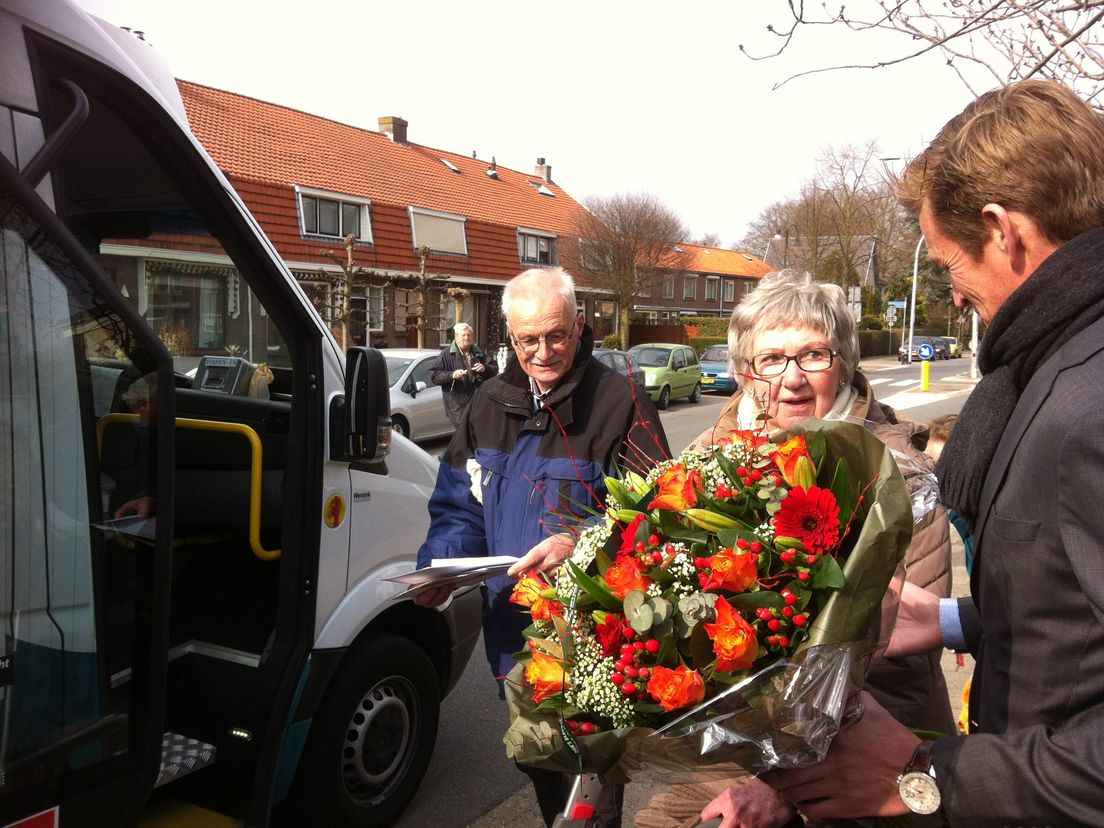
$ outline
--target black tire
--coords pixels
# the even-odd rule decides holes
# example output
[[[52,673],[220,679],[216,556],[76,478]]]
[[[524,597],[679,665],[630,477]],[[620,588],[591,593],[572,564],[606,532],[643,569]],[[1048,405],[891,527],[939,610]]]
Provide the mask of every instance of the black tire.
[[[392,420],[392,428],[394,432],[408,438],[410,435],[409,426],[405,419],[401,416],[395,416]]]
[[[346,655],[315,716],[297,777],[296,794],[298,810],[304,824],[345,828],[372,828],[389,825],[399,816],[417,791],[431,758],[438,728],[440,696],[437,674],[423,649],[401,637],[380,633],[360,643]]]
[[[659,410],[665,410],[668,408],[671,396],[671,391],[669,386],[664,386],[661,391],[658,399],[656,405]]]
[[[688,397],[689,403],[695,404],[700,402],[702,395],[702,388],[700,382],[695,384],[694,390]]]

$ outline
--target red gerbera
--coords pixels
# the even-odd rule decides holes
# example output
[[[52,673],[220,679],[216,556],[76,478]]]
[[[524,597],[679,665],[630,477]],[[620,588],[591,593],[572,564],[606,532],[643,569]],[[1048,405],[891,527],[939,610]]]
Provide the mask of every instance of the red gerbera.
[[[828,550],[839,541],[840,534],[838,501],[830,490],[814,486],[806,490],[801,487],[794,487],[782,502],[780,509],[774,518],[776,536],[799,539],[808,551],[818,553]]]
[[[618,555],[625,554],[634,554],[635,548],[637,531],[641,523],[645,521],[646,517],[643,513],[639,513],[634,519],[621,533],[622,543]]]

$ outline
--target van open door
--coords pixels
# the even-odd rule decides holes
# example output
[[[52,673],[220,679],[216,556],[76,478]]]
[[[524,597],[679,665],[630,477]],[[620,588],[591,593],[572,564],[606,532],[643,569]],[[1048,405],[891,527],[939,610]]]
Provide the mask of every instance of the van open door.
[[[161,753],[173,493],[174,402],[172,362],[164,346],[112,286],[103,272],[33,190],[36,183],[0,155],[0,493],[0,749],[0,825],[122,825],[132,821],[154,785]],[[112,410],[134,420],[134,439],[109,470],[101,457],[97,423]]]

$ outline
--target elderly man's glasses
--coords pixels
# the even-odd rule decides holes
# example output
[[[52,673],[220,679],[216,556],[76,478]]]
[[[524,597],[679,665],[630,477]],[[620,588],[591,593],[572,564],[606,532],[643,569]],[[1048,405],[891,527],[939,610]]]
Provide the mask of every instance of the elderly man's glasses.
[[[801,370],[808,372],[817,372],[829,369],[838,353],[826,348],[808,349],[795,355],[789,355],[778,353],[765,353],[754,356],[751,360],[751,366],[754,373],[759,376],[769,377],[783,374],[791,361],[795,362]]]
[[[516,337],[511,335],[511,340],[514,346],[529,354],[536,352],[543,342],[553,349],[559,349],[572,338],[572,332],[554,331],[547,334],[536,336]]]

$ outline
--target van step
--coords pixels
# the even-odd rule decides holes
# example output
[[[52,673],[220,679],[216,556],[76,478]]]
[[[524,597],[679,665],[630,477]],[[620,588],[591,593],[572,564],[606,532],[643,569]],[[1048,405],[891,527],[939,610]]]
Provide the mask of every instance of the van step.
[[[177,733],[165,732],[162,739],[162,750],[160,770],[155,786],[157,787],[182,777],[214,762],[217,750],[213,745]]]

